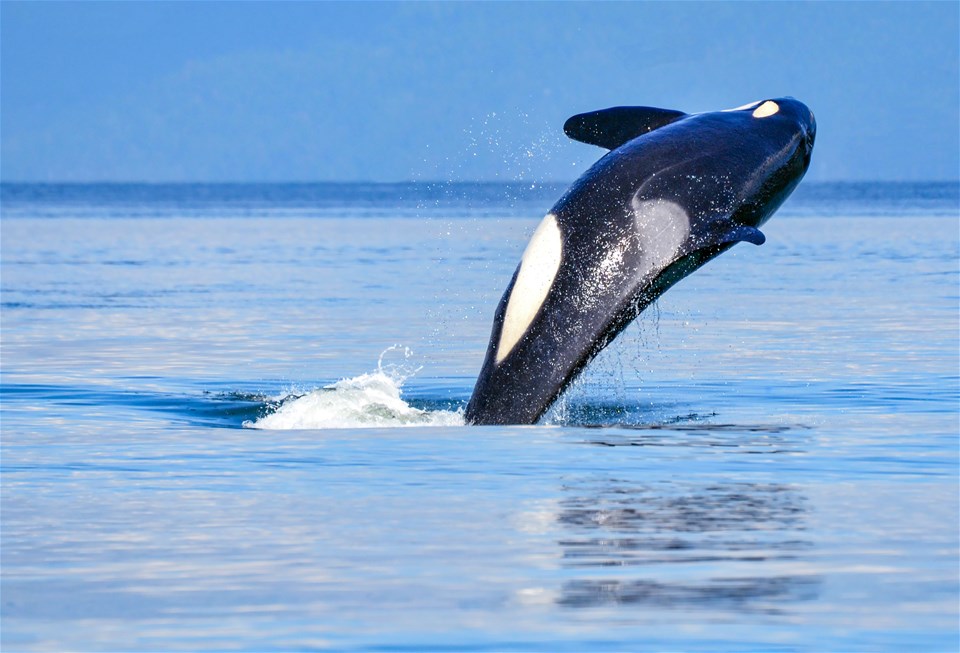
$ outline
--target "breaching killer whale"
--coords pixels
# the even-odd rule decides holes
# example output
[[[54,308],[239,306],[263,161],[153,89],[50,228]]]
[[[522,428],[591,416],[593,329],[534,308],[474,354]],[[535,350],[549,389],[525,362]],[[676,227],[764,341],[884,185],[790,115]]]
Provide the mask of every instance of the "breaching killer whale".
[[[572,116],[563,127],[570,138],[611,150],[582,175],[559,200],[537,228],[497,308],[486,357],[465,414],[467,424],[527,424],[536,422],[582,369],[637,316],[672,285],[741,240],[760,245],[766,238],[758,229],[794,190],[809,166],[816,131],[814,115],[803,103],[789,97],[759,101],[727,111],[693,114],[648,107],[617,107]]]

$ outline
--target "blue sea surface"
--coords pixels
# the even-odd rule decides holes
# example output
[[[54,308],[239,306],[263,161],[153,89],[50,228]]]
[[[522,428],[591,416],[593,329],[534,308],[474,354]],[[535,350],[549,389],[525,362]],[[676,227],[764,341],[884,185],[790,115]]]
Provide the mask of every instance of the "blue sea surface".
[[[766,226],[766,245],[740,244],[671,289],[595,361],[538,426],[464,427],[461,414],[485,353],[493,312],[533,229],[565,188],[561,184],[403,184],[69,185],[3,184],[0,259],[2,350],[2,543],[0,611],[3,651],[343,650],[384,651],[956,651],[960,646],[960,221],[957,183],[804,184]]]

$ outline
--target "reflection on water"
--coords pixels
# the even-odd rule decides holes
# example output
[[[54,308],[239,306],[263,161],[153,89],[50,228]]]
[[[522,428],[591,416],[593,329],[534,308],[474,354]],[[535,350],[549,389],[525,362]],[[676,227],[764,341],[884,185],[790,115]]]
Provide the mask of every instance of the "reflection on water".
[[[787,577],[724,579],[711,580],[700,585],[669,584],[642,580],[632,581],[591,580],[573,581],[566,585],[558,602],[563,607],[595,607],[612,604],[622,605],[651,604],[664,608],[700,605],[717,609],[734,610],[740,613],[756,611],[775,613],[778,609],[764,608],[758,609],[753,605],[759,601],[770,601],[778,604],[815,599],[819,580],[801,576]]]
[[[592,576],[566,581],[556,603],[572,608],[642,604],[665,608],[698,606],[710,609],[765,612],[780,611],[791,603],[816,598],[820,581],[816,576],[782,573],[785,566],[812,548],[812,542],[805,536],[806,498],[787,484],[735,482],[726,483],[664,482],[647,484],[614,478],[576,481],[565,486],[557,519],[569,535],[559,541],[564,568],[590,570]],[[730,575],[716,576],[718,569]]]
[[[608,432],[603,425],[597,424],[583,427],[599,430],[598,436],[587,440],[588,444],[607,447],[627,446],[638,447],[671,447],[675,446],[705,448],[724,448],[735,449],[739,453],[757,453],[772,454],[801,452],[789,433],[809,428],[803,425],[723,424],[689,422],[684,423],[680,420],[696,420],[697,416],[678,417],[656,424],[616,424],[616,432]]]

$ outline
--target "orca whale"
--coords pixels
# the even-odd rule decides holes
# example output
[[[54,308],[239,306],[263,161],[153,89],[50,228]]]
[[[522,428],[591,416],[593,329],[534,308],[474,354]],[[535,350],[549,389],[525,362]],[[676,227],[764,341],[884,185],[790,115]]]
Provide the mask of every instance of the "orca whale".
[[[488,350],[464,417],[469,424],[528,424],[536,422],[584,367],[652,302],[681,279],[740,241],[761,245],[766,238],[758,229],[794,190],[809,166],[816,130],[814,115],[804,104],[790,97],[763,100],[725,111],[692,114],[650,107],[615,107],[573,116],[564,124],[564,132],[573,139],[611,150],[591,167],[563,195],[537,227],[496,310]]]

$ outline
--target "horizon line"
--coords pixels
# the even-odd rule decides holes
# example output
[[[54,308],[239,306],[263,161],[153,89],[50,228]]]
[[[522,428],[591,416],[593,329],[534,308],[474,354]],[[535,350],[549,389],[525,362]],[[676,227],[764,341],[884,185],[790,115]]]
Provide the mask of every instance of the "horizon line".
[[[160,186],[183,185],[297,185],[345,184],[362,185],[454,185],[458,184],[515,185],[527,186],[573,184],[577,179],[563,180],[486,180],[482,179],[438,180],[417,180],[413,179],[392,181],[353,179],[349,180],[169,180],[53,180],[0,180],[0,185],[129,185]],[[929,183],[960,184],[960,178],[948,179],[942,178],[894,179],[827,179],[807,180],[803,185],[818,184],[843,184],[900,183],[904,184],[917,183]]]

